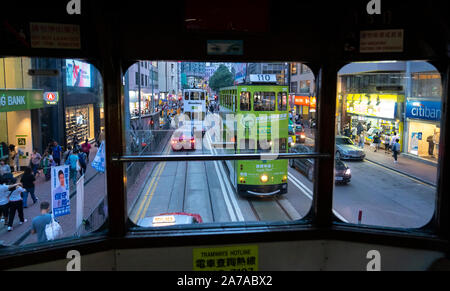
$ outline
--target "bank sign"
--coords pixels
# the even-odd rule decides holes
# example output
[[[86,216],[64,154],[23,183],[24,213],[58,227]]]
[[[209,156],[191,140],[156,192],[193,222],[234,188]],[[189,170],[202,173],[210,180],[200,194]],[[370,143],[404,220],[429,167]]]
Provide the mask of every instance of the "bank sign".
[[[431,101],[406,101],[406,117],[409,118],[420,119],[432,121],[440,121],[441,117],[441,102]]]
[[[5,112],[25,110],[36,109],[43,107],[43,90],[8,90],[0,89],[0,112]]]

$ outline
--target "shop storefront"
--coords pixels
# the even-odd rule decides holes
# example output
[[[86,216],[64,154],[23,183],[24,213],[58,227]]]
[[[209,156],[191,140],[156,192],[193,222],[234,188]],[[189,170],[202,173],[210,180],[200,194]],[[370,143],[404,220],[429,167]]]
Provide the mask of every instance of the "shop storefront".
[[[86,105],[81,105],[66,107],[66,139],[67,145],[73,145],[76,140],[79,143],[83,143],[86,139],[91,140],[95,138],[94,117],[94,104],[88,104]]]
[[[370,141],[372,132],[376,130],[381,133],[382,140],[384,140],[385,135],[388,134],[392,136],[395,132],[399,137],[400,143],[402,147],[402,141],[404,128],[404,124],[401,113],[401,105],[404,101],[404,95],[384,94],[347,94],[346,99],[346,112],[350,117],[350,128],[357,127],[360,123],[366,131],[367,139]]]
[[[304,118],[302,119],[308,120],[311,118],[315,119],[316,105],[316,98],[314,97],[304,96],[294,95],[292,96],[293,102],[294,115],[300,115]]]
[[[439,153],[440,124],[441,112],[441,102],[437,101],[430,101],[410,100],[406,102],[406,114],[405,112],[407,128],[407,152],[410,154],[415,155],[421,158],[437,161]]]
[[[42,90],[0,89],[0,142],[8,145],[12,144],[16,146],[15,151],[22,154],[19,157],[19,164],[21,167],[29,165],[29,157],[31,156],[33,148],[33,141],[32,130],[33,116],[36,116],[35,111],[44,107],[43,92]],[[0,147],[2,149],[0,152],[0,158],[4,158],[8,157],[3,152],[3,147]]]

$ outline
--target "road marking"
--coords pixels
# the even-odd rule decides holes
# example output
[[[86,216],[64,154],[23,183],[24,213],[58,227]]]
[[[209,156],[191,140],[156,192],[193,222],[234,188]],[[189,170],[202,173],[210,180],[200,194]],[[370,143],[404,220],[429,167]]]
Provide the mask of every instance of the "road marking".
[[[151,192],[150,196],[147,199],[147,201],[143,211],[142,210],[141,217],[139,218],[144,218],[147,212],[149,206],[154,194],[158,184],[160,178],[162,173],[164,170],[166,163],[165,161],[160,169],[159,173],[157,174],[157,178],[152,191]]]
[[[312,200],[313,200],[313,192],[292,174],[288,172],[288,175],[291,180],[292,183],[303,192],[306,196]],[[337,217],[343,221],[343,222],[348,223],[349,221],[345,219],[342,215],[337,212],[336,210],[332,209],[332,210],[336,217]]]
[[[232,188],[227,179],[225,172],[221,163],[217,161],[213,161],[215,166],[217,176],[218,176],[222,191],[223,196],[227,207],[228,212],[232,221],[244,221],[244,217],[235,197],[232,192]],[[205,134],[213,155],[218,155],[215,149],[212,145],[212,140],[210,136],[209,132]]]
[[[140,203],[140,206],[134,217],[134,222],[137,223],[137,221],[140,216],[141,211],[143,207],[146,203],[146,201],[148,197],[148,195],[152,187],[157,175],[156,175],[159,171],[162,165],[162,163],[159,163],[156,169],[155,174],[152,179],[148,188]]]
[[[392,169],[388,167],[384,166],[381,165],[373,162],[369,160],[365,159],[364,161],[370,163],[383,169],[386,169],[392,172],[402,176],[406,178],[408,178],[414,181],[423,185],[431,187],[431,188],[436,189],[436,187],[423,182],[412,177],[404,174],[398,171]]]
[[[134,219],[133,221],[136,223],[141,215],[141,211],[144,205],[147,204],[147,201],[149,197],[149,193],[153,186],[153,184],[161,168],[161,167],[165,166],[166,162],[160,162],[156,168],[155,175],[152,179],[149,185],[145,195],[144,195],[142,200],[141,200],[139,209],[138,210],[135,214]],[[171,148],[166,146],[166,149],[164,150],[164,154],[168,154]]]

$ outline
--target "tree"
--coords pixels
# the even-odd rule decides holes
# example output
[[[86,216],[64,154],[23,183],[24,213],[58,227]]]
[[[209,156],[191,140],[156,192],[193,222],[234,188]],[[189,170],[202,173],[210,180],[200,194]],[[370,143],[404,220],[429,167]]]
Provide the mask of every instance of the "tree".
[[[225,65],[220,65],[216,71],[214,73],[209,80],[209,87],[215,91],[218,92],[221,88],[229,86],[232,86],[234,82],[234,77],[233,75],[228,69]]]

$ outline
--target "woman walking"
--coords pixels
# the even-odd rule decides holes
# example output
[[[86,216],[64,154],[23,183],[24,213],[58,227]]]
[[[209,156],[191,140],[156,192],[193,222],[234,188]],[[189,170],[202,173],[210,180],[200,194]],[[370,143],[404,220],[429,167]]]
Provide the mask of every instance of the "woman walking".
[[[15,188],[9,196],[9,211],[8,226],[7,230],[10,231],[13,229],[13,224],[16,211],[18,212],[19,220],[19,224],[22,224],[27,221],[24,217],[23,206],[22,193],[26,192],[27,191],[23,188],[21,183],[17,183]]]

